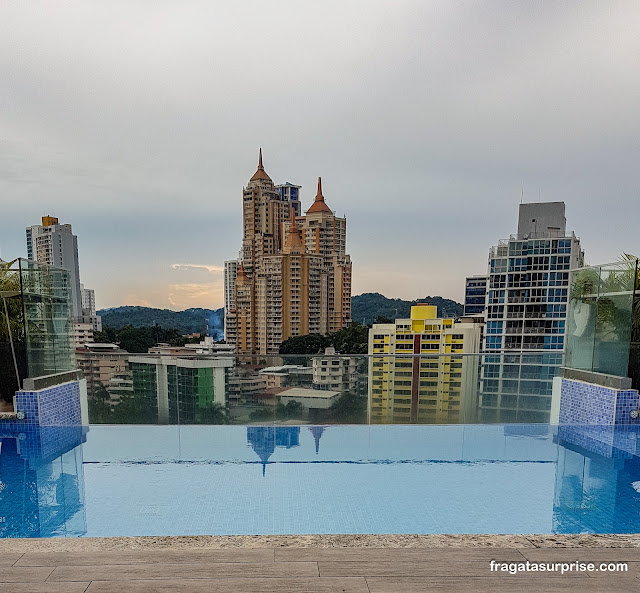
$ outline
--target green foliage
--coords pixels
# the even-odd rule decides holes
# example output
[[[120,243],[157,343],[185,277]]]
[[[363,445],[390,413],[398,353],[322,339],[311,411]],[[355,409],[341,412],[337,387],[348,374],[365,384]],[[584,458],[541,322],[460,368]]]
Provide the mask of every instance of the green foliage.
[[[104,386],[99,386],[88,398],[89,419],[91,424],[155,424],[158,420],[157,416],[156,403],[151,401],[142,395],[134,393],[122,396],[117,402],[110,399],[110,394]]]
[[[367,422],[367,396],[360,396],[350,392],[346,392],[339,396],[338,400],[329,409],[331,419],[337,422],[351,424],[362,424]]]
[[[378,293],[367,293],[352,297],[352,319],[367,325],[373,323],[377,317],[383,317],[392,321],[399,318],[408,318],[410,314],[410,307],[419,303],[425,303],[437,306],[439,317],[450,318],[459,318],[463,312],[463,305],[452,300],[443,298],[439,296],[427,297],[413,301],[407,301],[399,299],[390,299]]]
[[[195,415],[196,424],[219,425],[230,423],[228,409],[216,402],[211,402],[206,407],[197,409]]]
[[[298,419],[302,418],[304,410],[303,405],[299,402],[292,400],[287,403],[286,405],[280,402],[274,407],[263,407],[255,410],[250,413],[249,418],[254,421],[268,420],[272,420],[276,419],[281,420]]]
[[[344,354],[366,354],[368,346],[368,327],[356,322],[351,324],[350,326],[332,334],[324,336],[317,334],[313,334],[291,338],[282,343],[279,350],[280,354],[304,354],[311,355],[324,353],[325,348],[333,346],[337,352]]]
[[[640,259],[636,256],[624,253],[622,259],[623,262],[627,263],[630,268],[635,271],[634,286],[629,288],[630,290],[634,290],[634,299],[632,313],[632,330],[631,343],[640,344]],[[640,346],[636,346],[634,350],[637,361],[638,354],[638,350],[640,350]],[[640,373],[638,373],[635,377],[640,377]]]
[[[328,338],[329,337],[318,334],[308,334],[310,335],[299,336],[290,338],[281,343],[279,351],[280,354],[317,354],[325,351],[323,350],[330,345]]]
[[[7,309],[12,335],[14,342],[22,341],[24,337],[22,326],[22,301],[20,297],[8,297],[6,300]],[[12,269],[16,260],[10,262],[0,261],[0,291],[20,291],[20,279],[18,270]],[[1,298],[0,300],[0,342],[9,342],[9,337],[4,306]]]
[[[294,400],[290,400],[286,405],[281,403],[277,403],[275,414],[277,419],[287,419],[300,418],[303,413],[303,405],[299,402]]]
[[[275,413],[273,407],[264,407],[256,409],[249,414],[249,419],[253,421],[269,420],[273,420],[275,417]]]
[[[94,332],[94,342],[99,343],[116,343],[124,350],[131,353],[147,353],[149,348],[161,343],[167,343],[172,346],[179,347],[194,341],[183,337],[177,329],[173,328],[166,329],[159,326],[147,327],[135,327],[128,325],[121,328],[114,328],[110,326],[103,326],[103,332]]]

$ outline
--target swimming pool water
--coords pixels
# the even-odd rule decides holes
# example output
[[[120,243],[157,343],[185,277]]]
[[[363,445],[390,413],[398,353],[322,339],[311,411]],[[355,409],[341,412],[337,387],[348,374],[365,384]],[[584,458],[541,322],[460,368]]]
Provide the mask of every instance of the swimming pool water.
[[[640,442],[638,430],[606,427],[553,427],[546,425],[364,426],[130,426],[46,427],[23,433],[17,425],[10,429],[0,427],[0,537],[66,537],[93,536],[390,533],[622,533],[640,532]]]

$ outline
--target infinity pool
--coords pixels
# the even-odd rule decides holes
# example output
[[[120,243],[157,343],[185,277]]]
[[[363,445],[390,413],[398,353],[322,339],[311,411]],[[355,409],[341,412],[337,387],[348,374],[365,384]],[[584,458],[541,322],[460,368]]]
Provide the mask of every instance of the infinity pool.
[[[134,426],[46,427],[28,432],[17,425],[0,427],[0,537],[65,537],[94,536],[389,533],[640,533],[640,440],[637,430],[600,427],[552,427],[545,425],[369,426]]]

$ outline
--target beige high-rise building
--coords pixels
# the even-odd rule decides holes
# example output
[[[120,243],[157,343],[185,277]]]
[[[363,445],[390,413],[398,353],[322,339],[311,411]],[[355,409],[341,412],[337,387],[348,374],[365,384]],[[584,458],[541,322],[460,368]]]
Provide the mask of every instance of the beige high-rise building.
[[[226,314],[226,341],[235,345],[237,354],[277,354],[281,343],[288,338],[309,334],[324,334],[337,331],[351,322],[351,259],[346,253],[346,219],[337,217],[325,203],[320,180],[314,202],[304,216],[295,216],[296,208],[288,194],[275,185],[264,169],[260,150],[258,169],[243,192],[243,239],[240,259],[237,264],[235,277],[225,273],[225,282],[229,288],[232,281],[235,285],[231,308]]]

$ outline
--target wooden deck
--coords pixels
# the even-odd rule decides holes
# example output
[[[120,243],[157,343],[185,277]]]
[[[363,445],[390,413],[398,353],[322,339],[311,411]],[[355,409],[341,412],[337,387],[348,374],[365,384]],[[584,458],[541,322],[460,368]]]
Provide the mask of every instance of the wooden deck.
[[[290,592],[309,593],[332,593],[515,592],[556,593],[570,591],[584,593],[640,590],[640,548],[354,548],[304,548],[154,549],[80,552],[56,551],[12,552],[4,546],[0,551],[0,592],[5,593],[160,593],[171,592],[244,593]],[[542,562],[628,562],[628,573],[533,573],[513,575],[490,571],[490,560],[509,563]]]

